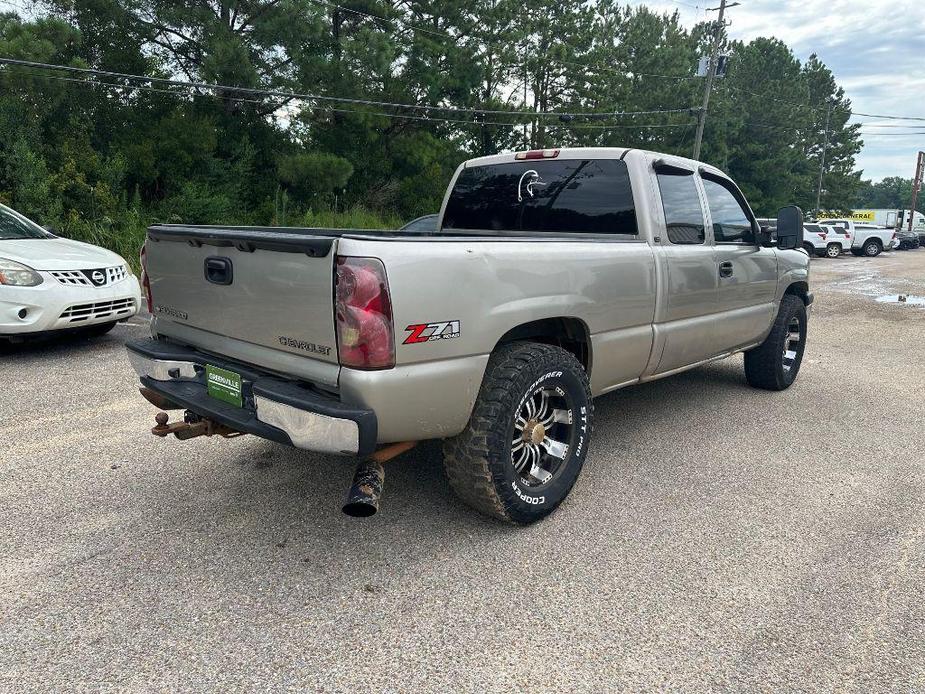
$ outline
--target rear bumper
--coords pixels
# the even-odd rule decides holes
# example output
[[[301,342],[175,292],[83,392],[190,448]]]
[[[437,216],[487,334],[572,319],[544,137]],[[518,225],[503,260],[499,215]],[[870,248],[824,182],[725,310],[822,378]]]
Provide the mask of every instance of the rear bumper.
[[[367,455],[375,451],[377,436],[377,418],[372,410],[346,405],[333,396],[322,394],[295,382],[276,377],[243,364],[204,354],[193,349],[161,340],[150,339],[130,342],[126,345],[129,358],[143,385],[172,402],[197,414],[234,429],[307,450],[346,455]],[[241,374],[244,407],[236,407],[208,395],[205,379],[205,363]]]

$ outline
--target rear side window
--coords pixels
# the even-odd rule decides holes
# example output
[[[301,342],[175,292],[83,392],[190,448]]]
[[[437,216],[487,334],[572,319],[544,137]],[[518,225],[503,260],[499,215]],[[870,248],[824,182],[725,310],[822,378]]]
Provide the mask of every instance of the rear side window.
[[[823,228],[818,225],[810,224],[806,224],[808,225],[804,225],[804,228],[809,231],[816,232],[820,232],[824,231]]]
[[[705,223],[701,203],[692,172],[687,174],[672,172],[658,172],[657,176],[665,217],[668,238],[672,244],[703,244],[705,240]]]
[[[552,233],[582,233],[638,235],[633,197],[626,165],[622,160],[597,160],[531,160],[467,168],[460,173],[447,204],[443,225],[443,229],[547,232]]]
[[[737,196],[728,185],[704,176],[703,182],[711,214],[713,225],[714,236],[717,243],[754,243],[754,236],[752,226],[749,216]]]

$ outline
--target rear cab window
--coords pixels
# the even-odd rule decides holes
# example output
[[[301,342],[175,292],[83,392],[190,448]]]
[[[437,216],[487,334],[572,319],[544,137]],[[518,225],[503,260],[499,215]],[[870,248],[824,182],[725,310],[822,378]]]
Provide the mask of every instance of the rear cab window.
[[[459,230],[564,234],[589,234],[636,238],[638,232],[634,200],[626,163],[617,159],[556,159],[552,160],[529,160],[469,167],[460,172],[446,205],[443,221],[443,230]]]
[[[705,222],[701,202],[692,171],[687,171],[668,166],[656,167],[656,174],[663,208],[668,239],[672,244],[687,245],[705,244]]]

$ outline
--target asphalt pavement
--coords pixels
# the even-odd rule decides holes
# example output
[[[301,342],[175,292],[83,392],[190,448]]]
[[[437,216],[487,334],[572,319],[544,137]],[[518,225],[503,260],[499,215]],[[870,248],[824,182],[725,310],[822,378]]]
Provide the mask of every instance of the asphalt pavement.
[[[806,356],[796,385],[782,393],[759,392],[745,385],[741,356],[598,399],[595,440],[577,488],[553,517],[528,528],[509,527],[478,516],[453,497],[441,469],[438,444],[425,444],[388,464],[381,514],[369,519],[351,519],[339,513],[353,470],[346,459],[301,452],[254,438],[163,440],[149,435],[155,410],[138,397],[122,344],[147,332],[137,319],[100,339],[65,340],[4,350],[0,361],[0,689],[11,692],[80,690],[569,691],[711,690],[924,691],[925,675],[925,307],[875,299],[898,294],[925,296],[924,250],[812,262],[815,301]]]

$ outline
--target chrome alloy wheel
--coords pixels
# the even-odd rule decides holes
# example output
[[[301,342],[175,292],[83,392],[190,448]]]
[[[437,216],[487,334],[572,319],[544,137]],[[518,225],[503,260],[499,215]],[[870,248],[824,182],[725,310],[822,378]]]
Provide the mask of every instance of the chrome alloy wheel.
[[[798,317],[794,316],[790,321],[788,327],[787,335],[784,341],[783,356],[783,368],[784,372],[789,372],[792,368],[796,359],[802,339],[802,329]]]
[[[511,443],[511,460],[522,484],[528,487],[537,487],[548,483],[554,476],[568,455],[573,431],[573,411],[570,399],[563,388],[556,386],[541,386],[525,399],[515,418],[514,437]]]
[[[840,256],[841,250],[840,246],[832,244],[827,247],[826,254],[829,258],[835,258]]]

